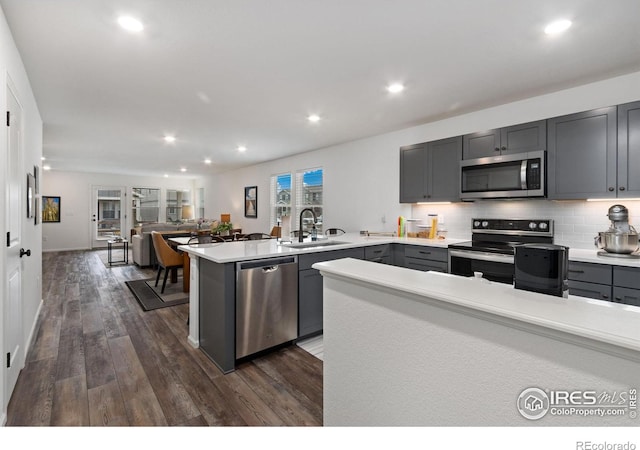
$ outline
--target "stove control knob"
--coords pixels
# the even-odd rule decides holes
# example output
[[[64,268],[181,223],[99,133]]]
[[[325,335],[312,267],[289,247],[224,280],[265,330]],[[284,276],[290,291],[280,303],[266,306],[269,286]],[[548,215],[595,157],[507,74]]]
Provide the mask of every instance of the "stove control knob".
[[[482,224],[483,227],[487,227],[489,223],[487,222],[489,221],[483,221]]]
[[[529,223],[529,227],[531,230],[535,230],[537,228],[537,224],[535,222],[531,222]]]
[[[480,221],[474,221],[474,228],[478,228],[480,225]]]
[[[539,224],[539,228],[542,230],[546,230],[548,228],[548,224],[546,222],[542,222]]]

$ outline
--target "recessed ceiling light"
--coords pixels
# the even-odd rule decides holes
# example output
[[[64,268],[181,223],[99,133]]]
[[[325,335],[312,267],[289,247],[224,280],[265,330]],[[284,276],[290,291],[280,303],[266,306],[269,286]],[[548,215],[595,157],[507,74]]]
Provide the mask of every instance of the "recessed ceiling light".
[[[309,115],[307,119],[308,119],[309,122],[316,123],[320,121],[321,120],[320,116],[319,116],[315,114],[310,114],[312,115]]]
[[[164,137],[164,141],[168,143],[174,143],[176,140],[175,136],[169,135],[167,135]]]
[[[118,20],[119,25],[126,30],[132,32],[141,32],[144,28],[143,24],[139,20],[134,18],[130,16],[120,16]]]
[[[41,158],[42,161],[46,160],[46,159],[43,155]]]
[[[237,149],[240,152],[244,152],[248,149],[244,146],[238,146]]]
[[[387,91],[391,93],[397,93],[402,92],[405,88],[403,84],[399,83],[394,83],[387,86]]]
[[[51,169],[52,168],[48,165],[44,165],[43,168],[43,170],[47,171]]]
[[[182,172],[186,172],[188,170],[184,167],[183,167],[179,170]]]
[[[164,177],[167,178],[170,176],[168,174],[164,174]]]
[[[204,163],[207,164],[211,164],[212,162],[212,160],[207,158],[207,159],[204,160]]]
[[[573,23],[569,20],[562,19],[564,20],[559,20],[551,23],[547,25],[544,31],[547,34],[553,35],[554,34],[558,34],[568,29]]]

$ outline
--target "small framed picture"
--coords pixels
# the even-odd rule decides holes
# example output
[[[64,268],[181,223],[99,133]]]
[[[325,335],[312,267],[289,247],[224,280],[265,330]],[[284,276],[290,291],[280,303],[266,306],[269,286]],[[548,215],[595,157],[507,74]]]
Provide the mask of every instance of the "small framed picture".
[[[60,222],[60,205],[61,201],[59,196],[42,196],[42,223]]]
[[[257,218],[257,186],[250,186],[245,188],[245,201],[244,216],[248,218]]]

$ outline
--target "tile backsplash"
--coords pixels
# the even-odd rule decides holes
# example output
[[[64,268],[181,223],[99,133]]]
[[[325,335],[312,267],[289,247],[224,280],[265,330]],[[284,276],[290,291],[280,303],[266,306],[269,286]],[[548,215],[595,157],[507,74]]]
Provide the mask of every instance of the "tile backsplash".
[[[606,201],[561,201],[539,200],[487,200],[465,203],[459,203],[444,205],[436,204],[412,205],[412,218],[426,221],[428,214],[438,214],[441,222],[439,228],[447,230],[449,237],[454,238],[471,239],[471,219],[478,218],[553,219],[554,223],[554,243],[575,248],[594,249],[594,238],[598,232],[607,230],[610,222],[606,215],[609,207],[615,204],[622,204],[629,209],[629,221],[636,229],[640,229],[640,200],[615,199]]]

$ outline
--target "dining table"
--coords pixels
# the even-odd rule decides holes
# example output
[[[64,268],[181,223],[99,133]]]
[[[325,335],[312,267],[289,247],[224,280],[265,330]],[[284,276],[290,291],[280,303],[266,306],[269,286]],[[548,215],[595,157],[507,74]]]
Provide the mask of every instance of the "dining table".
[[[187,245],[191,237],[171,237],[167,240],[169,245],[175,249],[182,254],[183,260],[183,292],[188,293],[190,289],[190,260],[188,252],[183,252],[178,250],[178,246],[183,245]]]

